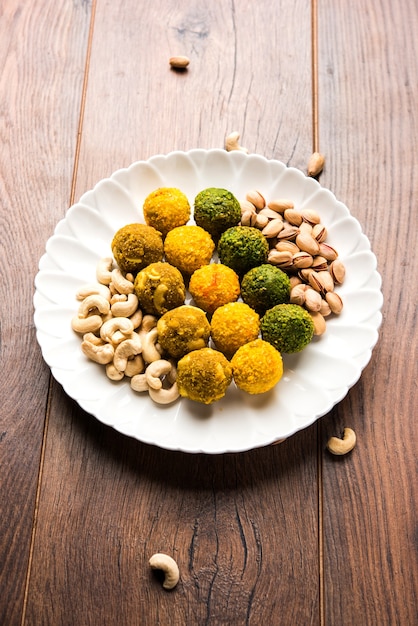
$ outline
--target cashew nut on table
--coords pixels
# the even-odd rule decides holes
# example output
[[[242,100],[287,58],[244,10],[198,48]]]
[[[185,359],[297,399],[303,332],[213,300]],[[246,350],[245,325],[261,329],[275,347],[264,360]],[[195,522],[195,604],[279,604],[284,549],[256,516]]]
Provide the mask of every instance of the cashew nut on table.
[[[156,570],[160,570],[164,572],[164,581],[162,585],[164,589],[169,590],[173,589],[177,584],[179,580],[180,575],[178,566],[176,562],[173,558],[166,554],[162,553],[155,553],[149,560],[149,564],[152,569]]]
[[[97,283],[89,283],[80,287],[76,293],[76,299],[80,301],[77,314],[73,318],[71,322],[72,329],[82,336],[81,350],[86,357],[104,367],[109,380],[118,381],[130,377],[132,390],[139,392],[147,392],[152,400],[159,404],[167,404],[176,400],[179,396],[176,380],[176,368],[174,363],[162,358],[161,349],[158,343],[157,318],[152,315],[144,315],[139,306],[138,299],[134,291],[134,277],[130,274],[124,275],[119,268],[115,267],[113,260],[109,257],[100,260],[96,268]]]
[[[335,455],[342,455],[346,454],[351,451],[355,447],[356,443],[356,436],[355,431],[350,428],[344,428],[342,439],[334,436],[329,439],[327,443],[327,447],[330,452]]]

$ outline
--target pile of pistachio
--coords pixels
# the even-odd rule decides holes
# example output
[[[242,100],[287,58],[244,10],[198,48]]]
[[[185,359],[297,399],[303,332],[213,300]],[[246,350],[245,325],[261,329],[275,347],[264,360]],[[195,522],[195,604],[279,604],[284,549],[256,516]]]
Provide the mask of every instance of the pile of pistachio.
[[[311,316],[314,323],[316,336],[323,334],[326,329],[326,318],[332,314],[339,315],[343,308],[342,298],[335,292],[335,287],[343,283],[345,276],[345,266],[338,257],[338,252],[326,242],[327,230],[321,222],[319,214],[312,209],[296,210],[292,201],[285,199],[267,201],[259,191],[253,190],[246,193],[246,199],[241,202],[241,225],[256,227],[263,233],[269,244],[268,262],[280,268],[289,275],[291,284],[290,302],[304,306]]]

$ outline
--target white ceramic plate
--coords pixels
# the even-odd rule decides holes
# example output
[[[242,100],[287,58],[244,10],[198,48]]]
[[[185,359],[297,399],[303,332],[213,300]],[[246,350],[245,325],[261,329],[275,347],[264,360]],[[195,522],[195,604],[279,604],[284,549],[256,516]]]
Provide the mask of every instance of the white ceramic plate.
[[[35,281],[34,316],[38,339],[43,355],[55,378],[82,408],[121,433],[160,447],[188,452],[220,453],[242,451],[262,446],[287,437],[308,426],[338,403],[359,378],[377,341],[382,307],[381,279],[376,270],[376,259],[358,222],[334,195],[298,170],[260,156],[220,150],[193,150],[188,152],[175,152],[134,163],[129,168],[118,170],[109,178],[101,181],[70,208],[47,243]],[[107,378],[101,366],[86,360],[80,349],[80,337],[71,330],[70,322],[79,305],[75,298],[76,288],[87,282],[95,281],[95,268],[99,258],[111,255],[110,245],[114,232],[127,223],[143,221],[142,204],[148,193],[161,186],[177,187],[187,195],[192,207],[195,194],[209,186],[228,188],[240,201],[250,189],[257,188],[268,198],[287,198],[293,200],[296,208],[315,208],[329,231],[327,241],[337,249],[347,271],[345,283],[337,289],[344,302],[343,314],[327,321],[327,331],[299,354],[284,356],[284,376],[272,391],[259,396],[250,396],[231,385],[224,399],[209,406],[182,399],[169,406],[156,405],[145,395],[132,391],[128,381],[114,383]]]

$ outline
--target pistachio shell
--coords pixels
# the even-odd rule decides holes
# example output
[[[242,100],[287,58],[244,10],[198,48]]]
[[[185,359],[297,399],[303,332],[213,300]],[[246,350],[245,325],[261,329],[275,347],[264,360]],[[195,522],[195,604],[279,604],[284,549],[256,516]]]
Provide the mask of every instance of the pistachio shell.
[[[279,213],[284,213],[285,210],[294,208],[294,204],[293,201],[285,199],[276,199],[269,201],[269,202],[267,206],[274,211],[278,212]]]
[[[302,214],[298,211],[294,209],[286,209],[284,212],[284,218],[288,223],[294,225],[294,226],[298,226],[302,223],[303,217],[302,219]]]
[[[250,190],[246,195],[246,199],[250,202],[259,210],[263,209],[266,205],[265,199],[263,195],[257,190]]]
[[[300,251],[293,255],[293,263],[294,267],[299,268],[308,268],[312,265],[313,259],[312,255],[308,253],[303,251]]]
[[[342,284],[344,280],[345,276],[345,267],[343,263],[339,259],[335,259],[330,265],[329,270],[332,277],[335,283],[340,284]]]
[[[319,250],[319,245],[317,241],[309,234],[301,232],[297,235],[295,241],[299,248],[303,251],[307,252],[312,255],[318,254]]]
[[[337,293],[333,292],[328,292],[325,296],[326,301],[328,304],[330,308],[332,313],[336,314],[340,314],[343,308],[343,302],[341,298]]]
[[[284,222],[280,219],[274,219],[270,220],[262,230],[262,234],[267,238],[272,238],[277,236],[284,227]]]
[[[319,336],[323,334],[326,330],[326,323],[325,319],[321,314],[320,312],[309,312],[311,316],[314,326],[314,334],[315,336]]]

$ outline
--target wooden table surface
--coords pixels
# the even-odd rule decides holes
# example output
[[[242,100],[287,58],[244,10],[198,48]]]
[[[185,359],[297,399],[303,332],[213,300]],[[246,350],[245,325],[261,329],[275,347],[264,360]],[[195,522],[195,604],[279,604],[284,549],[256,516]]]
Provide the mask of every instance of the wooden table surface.
[[[252,625],[407,626],[418,623],[417,415],[415,393],[417,375],[416,290],[417,261],[418,7],[416,0],[262,0],[208,1],[120,0],[2,0],[0,8],[0,177],[1,253],[0,566],[0,623],[6,625]],[[34,278],[48,238],[71,204],[114,170],[159,153],[196,148],[223,148],[225,135],[236,129],[248,150],[304,170],[312,150],[320,149],[327,161],[319,181],[345,203],[361,224],[377,257],[384,297],[383,320],[378,343],[359,381],[330,413],[281,444],[236,454],[196,455],[162,449],[122,436],[80,409],[51,376],[36,340],[33,313]],[[148,557],[159,550],[175,556],[182,577],[174,591],[166,592],[148,566]],[[327,439],[349,425],[357,433],[357,445],[351,454],[337,459],[326,452]],[[187,73],[170,71],[168,59],[174,54],[186,54],[192,59]]]

